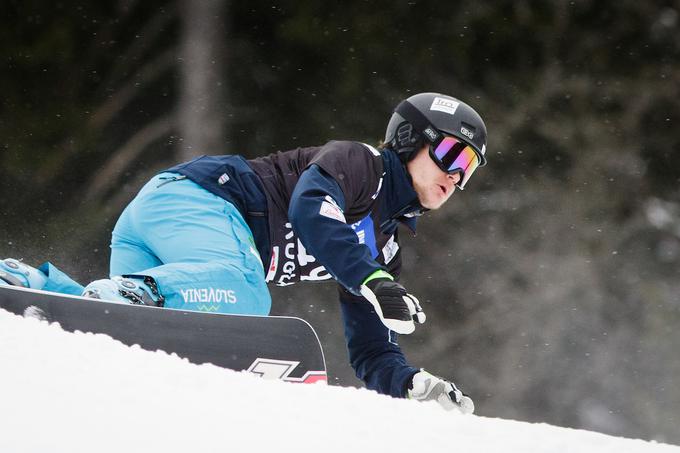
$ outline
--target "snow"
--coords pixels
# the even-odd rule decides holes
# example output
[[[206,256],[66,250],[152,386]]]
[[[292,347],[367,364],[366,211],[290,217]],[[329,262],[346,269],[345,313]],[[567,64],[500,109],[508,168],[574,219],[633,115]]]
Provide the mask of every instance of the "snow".
[[[21,318],[0,309],[0,452],[197,452],[252,451],[301,452],[314,451],[337,452],[535,452],[680,452],[680,447],[608,436],[587,431],[446,412],[437,405],[390,398],[362,389],[283,383],[207,365],[197,365],[161,351],[151,352],[127,346],[104,335],[65,332],[56,324],[29,318]]]

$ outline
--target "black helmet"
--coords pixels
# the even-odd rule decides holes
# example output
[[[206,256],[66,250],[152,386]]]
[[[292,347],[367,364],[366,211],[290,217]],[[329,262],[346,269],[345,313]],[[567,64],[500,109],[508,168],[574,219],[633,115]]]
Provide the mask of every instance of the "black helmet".
[[[487,134],[486,127],[481,117],[472,107],[457,99],[447,95],[436,93],[418,93],[404,100],[395,108],[387,127],[384,143],[397,152],[403,161],[407,161],[413,157],[416,151],[422,147],[426,141],[437,145],[445,135],[452,136],[466,143],[472,147],[480,159],[480,166],[487,164],[485,159]]]

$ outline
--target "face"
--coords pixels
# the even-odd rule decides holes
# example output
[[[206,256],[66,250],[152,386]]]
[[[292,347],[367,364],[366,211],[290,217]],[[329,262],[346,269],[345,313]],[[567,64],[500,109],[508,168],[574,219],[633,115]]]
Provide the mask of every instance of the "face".
[[[415,157],[406,164],[408,171],[412,178],[414,188],[418,196],[420,203],[424,208],[431,209],[437,209],[443,205],[455,191],[455,186],[460,180],[460,174],[458,173],[451,175],[441,170],[429,155],[429,148],[427,145],[418,151]]]

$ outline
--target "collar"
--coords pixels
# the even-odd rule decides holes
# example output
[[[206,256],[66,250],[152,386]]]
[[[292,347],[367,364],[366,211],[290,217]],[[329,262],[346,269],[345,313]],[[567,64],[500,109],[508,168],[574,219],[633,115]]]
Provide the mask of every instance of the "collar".
[[[414,189],[411,178],[407,171],[405,166],[391,149],[387,148],[381,152],[385,172],[384,181],[383,200],[381,206],[381,230],[385,231],[396,227],[398,222],[404,223],[415,235],[417,218],[424,212],[424,208],[420,205],[417,194]]]

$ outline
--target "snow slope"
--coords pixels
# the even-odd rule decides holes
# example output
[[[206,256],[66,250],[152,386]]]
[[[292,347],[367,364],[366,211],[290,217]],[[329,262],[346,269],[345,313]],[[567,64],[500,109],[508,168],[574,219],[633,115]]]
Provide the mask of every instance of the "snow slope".
[[[0,309],[0,452],[239,452],[254,451],[299,452],[316,451],[339,452],[577,452],[680,452],[680,447],[613,437],[591,432],[445,412],[436,405],[388,398],[366,390],[319,385],[306,385],[269,381],[209,365],[194,365],[173,355],[128,347],[104,335],[65,332],[57,325],[34,319],[24,319]]]

